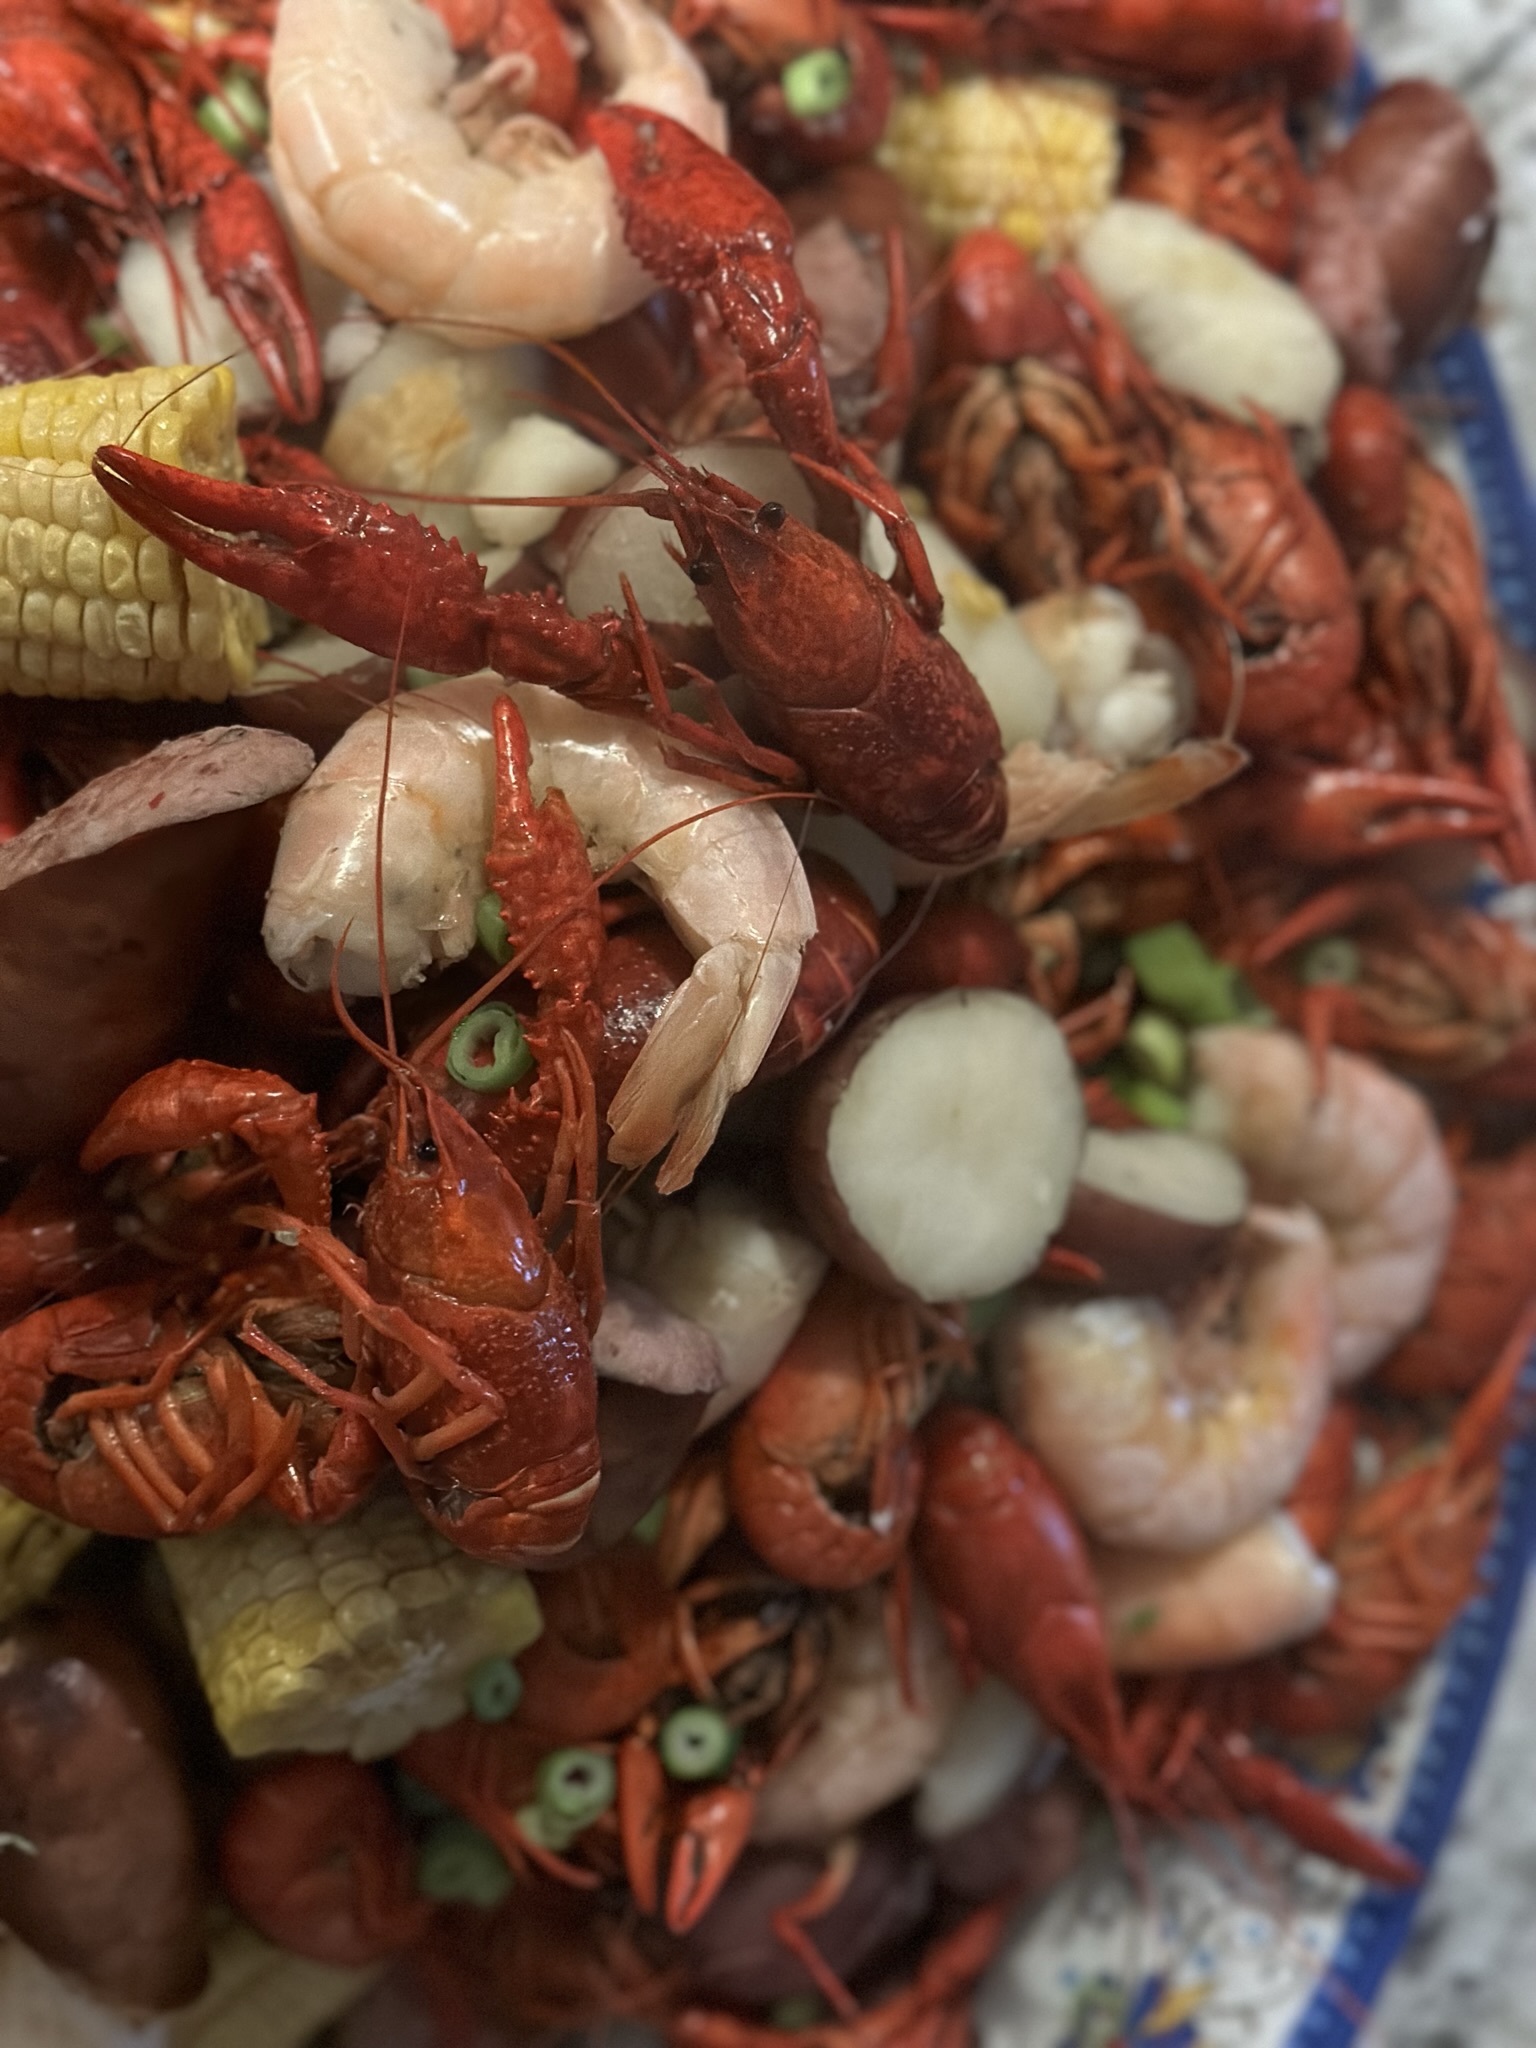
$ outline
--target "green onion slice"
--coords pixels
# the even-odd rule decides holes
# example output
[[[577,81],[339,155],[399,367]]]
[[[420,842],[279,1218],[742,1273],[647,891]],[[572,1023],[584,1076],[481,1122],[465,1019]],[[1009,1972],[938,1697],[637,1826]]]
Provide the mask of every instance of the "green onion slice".
[[[501,912],[500,899],[494,890],[489,889],[479,898],[475,913],[475,932],[478,943],[496,964],[503,965],[512,958],[512,948]]]
[[[717,1709],[704,1704],[689,1704],[675,1710],[663,1723],[656,1743],[664,1768],[673,1779],[689,1782],[720,1776],[728,1769],[739,1745],[740,1735]]]
[[[196,119],[205,132],[231,156],[243,160],[262,144],[269,132],[268,110],[259,84],[248,72],[234,67],[222,79],[219,93],[206,96],[197,106]]]
[[[1157,1010],[1143,1009],[1133,1019],[1123,1040],[1123,1050],[1128,1063],[1148,1079],[1171,1091],[1183,1090],[1188,1071],[1188,1046],[1184,1031],[1171,1017]]]
[[[579,1828],[600,1817],[613,1803],[616,1787],[616,1772],[612,1758],[601,1751],[573,1747],[551,1752],[539,1765],[536,1782],[537,1805],[560,1823]]]
[[[839,112],[850,100],[852,92],[852,71],[847,58],[839,48],[825,47],[804,52],[785,65],[780,73],[780,84],[786,107],[791,115],[798,120],[824,118]]]
[[[445,1059],[446,1071],[454,1081],[478,1093],[499,1093],[511,1087],[531,1070],[533,1063],[517,1014],[505,1004],[486,1003],[462,1021],[451,1035]],[[477,1057],[488,1045],[492,1053],[488,1061]]]
[[[1191,1027],[1236,1022],[1243,1014],[1240,977],[1234,967],[1213,957],[1192,929],[1185,923],[1171,923],[1128,936],[1123,947],[1146,998]]]
[[[1359,946],[1344,934],[1318,939],[1307,948],[1300,963],[1299,979],[1308,986],[1359,984],[1362,974],[1362,958]]]
[[[504,1654],[485,1658],[469,1672],[465,1688],[470,1713],[480,1722],[493,1723],[504,1721],[516,1710],[523,1693],[523,1681],[515,1663]]]
[[[460,1816],[450,1816],[435,1824],[418,1852],[415,1872],[417,1888],[421,1895],[433,1901],[466,1903],[488,1910],[500,1904],[512,1889],[513,1877],[502,1855],[487,1835]]]

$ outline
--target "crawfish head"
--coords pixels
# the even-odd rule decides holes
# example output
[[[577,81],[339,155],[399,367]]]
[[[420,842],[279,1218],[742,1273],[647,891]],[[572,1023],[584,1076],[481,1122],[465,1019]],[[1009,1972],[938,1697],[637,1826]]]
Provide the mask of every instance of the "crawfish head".
[[[395,1140],[365,1208],[365,1228],[370,1254],[396,1272],[431,1283],[447,1278],[455,1298],[464,1303],[529,1308],[540,1304],[548,1287],[550,1259],[520,1188],[482,1139],[451,1106],[433,1093],[402,1084]]]
[[[847,645],[871,637],[878,646],[885,587],[842,549],[771,501],[762,502],[706,472],[687,470],[664,492],[645,494],[652,515],[672,521],[682,545],[682,561],[732,663],[758,681],[770,677],[776,702],[840,706],[846,697]],[[836,635],[826,631],[831,619],[839,623]]]

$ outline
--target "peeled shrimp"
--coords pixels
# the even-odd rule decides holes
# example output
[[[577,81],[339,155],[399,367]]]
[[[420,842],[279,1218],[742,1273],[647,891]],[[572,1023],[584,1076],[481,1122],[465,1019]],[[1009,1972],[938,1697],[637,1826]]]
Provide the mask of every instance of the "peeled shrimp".
[[[595,148],[579,149],[563,130],[530,113],[512,115],[477,149],[449,109],[458,67],[446,29],[421,0],[283,0],[273,41],[269,79],[272,166],[297,239],[313,258],[393,317],[435,321],[466,346],[581,334],[636,307],[656,286],[626,247],[607,163]],[[575,0],[612,98],[666,112],[717,148],[725,147],[725,116],[688,49],[643,0]]]
[[[886,1601],[879,1589],[870,1586],[839,1603],[833,1650],[809,1710],[815,1725],[805,1742],[769,1775],[758,1794],[752,1838],[761,1843],[826,1842],[913,1789],[940,1752],[965,1695],[960,1675],[949,1653],[938,1613],[920,1587],[914,1587],[905,1673],[893,1653]]]
[[[611,1160],[640,1165],[674,1140],[657,1183],[664,1193],[685,1185],[712,1141],[729,1099],[752,1079],[793,992],[803,949],[816,928],[812,899],[790,835],[771,810],[751,804],[703,815],[731,798],[728,790],[665,765],[659,739],[639,722],[580,708],[553,691],[484,674],[441,682],[401,698],[394,707],[382,859],[383,957],[392,990],[420,980],[430,964],[463,958],[474,941],[474,909],[484,891],[494,792],[491,708],[504,689],[516,702],[531,737],[531,779],[536,796],[558,785],[585,833],[593,870],[600,873],[634,848],[632,866],[695,959],[694,970],[668,1002],[611,1106]],[[354,723],[294,798],[284,824],[262,929],[268,953],[290,981],[309,990],[326,987],[337,948],[339,986],[347,993],[376,993],[380,969],[375,897],[378,813],[389,712],[380,705]]]
[[[1117,1669],[1134,1672],[1178,1670],[1239,1662],[1274,1651],[1314,1634],[1330,1616],[1338,1591],[1337,1574],[1313,1553],[1291,1515],[1277,1510],[1215,1548],[1190,1555],[1099,1550],[1093,1556],[1093,1568]]]
[[[1424,1315],[1433,1296],[1447,1249],[1457,1201],[1456,1182],[1433,1118],[1421,1095],[1375,1063],[1351,1053],[1329,1050],[1320,1092],[1311,1053],[1300,1038],[1283,1031],[1220,1026],[1195,1034],[1192,1127],[1226,1144],[1247,1166],[1260,1199],[1308,1204],[1321,1218],[1334,1245],[1336,1321],[1332,1367],[1335,1384],[1351,1384],[1379,1362]]]
[[[1224,1269],[1173,1309],[1154,1299],[1088,1299],[1070,1306],[1028,1305],[1000,1335],[997,1357],[1002,1404],[1011,1422],[1030,1441],[1091,1535],[1105,1544],[1175,1551],[1199,1550],[1223,1542],[1283,1500],[1304,1462],[1328,1405],[1332,1321],[1331,1262],[1326,1234],[1308,1210],[1250,1209]]]

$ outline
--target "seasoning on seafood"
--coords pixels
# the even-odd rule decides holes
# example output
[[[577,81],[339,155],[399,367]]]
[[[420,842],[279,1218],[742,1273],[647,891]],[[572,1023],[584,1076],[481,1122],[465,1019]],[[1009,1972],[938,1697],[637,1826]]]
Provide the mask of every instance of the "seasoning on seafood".
[[[1327,1622],[1340,1589],[1337,1573],[1312,1552],[1290,1515],[1277,1510],[1208,1550],[1169,1556],[1147,1551],[1096,1549],[1092,1563],[1111,1638],[1111,1654],[1117,1670],[1139,1672],[1186,1669],[1241,1662],[1314,1635]]]
[[[264,187],[196,121],[186,97],[156,60],[185,61],[187,45],[138,7],[81,7],[68,0],[25,0],[7,11],[0,85],[6,170],[27,191],[37,188],[91,219],[109,244],[129,228],[157,230],[160,210],[188,206],[196,210],[195,248],[200,269],[260,363],[277,404],[294,421],[314,418],[323,396],[318,343],[286,231]]]
[[[1438,1282],[1456,1209],[1455,1180],[1428,1106],[1417,1093],[1359,1055],[1329,1050],[1319,1091],[1314,1063],[1303,1041],[1283,1032],[1217,1026],[1195,1034],[1191,1046],[1195,1077],[1194,1127],[1224,1143],[1246,1164],[1260,1199],[1305,1202],[1322,1220],[1333,1246],[1336,1316],[1331,1365],[1336,1384],[1349,1384],[1371,1369],[1425,1313]]]
[[[279,13],[269,76],[273,171],[299,240],[311,255],[393,318],[433,321],[460,345],[496,346],[510,339],[580,333],[630,310],[654,287],[625,246],[612,182],[602,156],[542,114],[497,110],[494,96],[454,94],[456,63],[448,34],[437,14],[415,0],[287,0]],[[692,55],[656,13],[634,0],[584,0],[580,16],[610,91],[632,104],[668,113],[713,141],[724,140],[724,117]],[[473,102],[484,96],[487,135],[473,134]]]
[[[1226,1541],[1283,1500],[1307,1455],[1327,1404],[1333,1323],[1332,1262],[1323,1228],[1308,1211],[1255,1208],[1232,1244],[1224,1265],[1173,1307],[1153,1299],[1094,1298],[1064,1307],[1036,1304],[1023,1308],[1004,1339],[1002,1383],[1005,1408],[1040,1456],[1083,1524],[1101,1542],[1151,1550],[1196,1551]]]

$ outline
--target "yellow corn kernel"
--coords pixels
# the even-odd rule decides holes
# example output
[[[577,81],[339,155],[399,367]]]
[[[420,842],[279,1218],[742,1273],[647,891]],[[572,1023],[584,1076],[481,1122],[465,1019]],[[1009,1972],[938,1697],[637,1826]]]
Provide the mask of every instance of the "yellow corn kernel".
[[[1119,141],[1114,96],[1106,89],[1081,79],[976,77],[949,84],[935,94],[907,93],[897,101],[876,159],[910,191],[931,228],[946,240],[982,226],[996,226],[1028,250],[1061,253],[1112,198],[1119,175]]]
[[[390,1754],[422,1729],[444,1725],[465,1712],[465,1679],[487,1657],[516,1655],[538,1636],[542,1622],[528,1577],[468,1557],[434,1534],[402,1493],[386,1489],[339,1523],[322,1528],[297,1526],[258,1509],[214,1533],[160,1544],[216,1725],[233,1754],[246,1757],[270,1750],[346,1751],[362,1760]]]
[[[59,1519],[0,1490],[0,1623],[47,1594],[64,1566],[89,1539],[90,1532]]]
[[[235,434],[234,381],[228,369],[152,368],[112,376],[59,379],[0,389],[0,692],[37,695],[194,698],[215,701],[250,688],[268,621],[262,600],[191,567],[117,508],[90,473],[91,458],[100,446],[119,441],[186,470],[232,479],[244,474]]]

